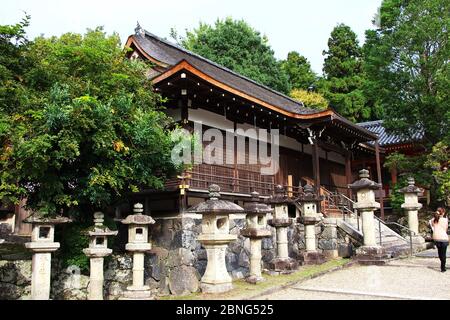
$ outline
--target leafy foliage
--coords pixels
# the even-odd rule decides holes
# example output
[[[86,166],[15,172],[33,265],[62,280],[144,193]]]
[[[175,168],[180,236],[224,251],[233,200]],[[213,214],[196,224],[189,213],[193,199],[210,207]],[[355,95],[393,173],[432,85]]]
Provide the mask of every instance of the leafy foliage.
[[[85,272],[89,271],[90,264],[89,263],[89,258],[84,254],[83,249],[88,248],[89,244],[89,238],[87,232],[93,228],[92,221],[85,220],[83,221],[77,221],[56,229],[56,238],[61,244],[61,250],[55,252],[62,262],[64,268],[74,265],[79,267],[81,272]],[[111,230],[118,230],[115,221],[107,215],[105,215],[104,225]],[[108,247],[113,248],[116,237],[108,237]]]
[[[314,92],[309,92],[305,90],[297,89],[293,89],[290,94],[291,97],[296,100],[303,102],[306,107],[319,110],[323,110],[327,108],[328,106],[328,102],[320,93]]]
[[[324,51],[325,59],[323,70],[325,78],[319,82],[320,91],[335,109],[342,115],[353,121],[359,121],[371,118],[371,109],[366,106],[366,101],[363,90],[364,79],[364,75],[362,67],[361,52],[355,33],[347,25],[340,24],[334,28],[328,41],[328,51]]]
[[[439,142],[432,148],[432,152],[428,154],[425,166],[433,170],[432,175],[438,187],[437,194],[438,192],[438,200],[445,202],[447,206],[450,206],[450,172],[449,168],[450,164],[450,147],[443,142]]]
[[[83,35],[69,33],[48,39],[41,37],[30,43],[24,40],[17,43],[5,43],[17,49],[8,49],[26,62],[21,70],[14,70],[9,63],[2,63],[1,68],[15,75],[9,81],[22,88],[21,93],[6,93],[0,107],[1,177],[0,198],[15,201],[26,196],[28,206],[43,213],[53,214],[62,212],[85,215],[106,207],[118,201],[128,193],[137,191],[142,188],[162,188],[165,179],[175,173],[177,168],[171,162],[170,155],[173,145],[169,131],[164,128],[173,121],[158,110],[162,98],[152,92],[151,82],[144,76],[148,66],[142,62],[128,60],[117,35],[107,36],[100,27]],[[26,23],[22,23],[19,27],[13,30],[19,38],[23,36]],[[11,59],[2,56],[2,60],[18,59],[13,55]],[[1,27],[2,33],[12,28]],[[1,39],[14,36],[2,34]]]
[[[269,44],[266,36],[261,36],[259,32],[255,30],[243,20],[234,20],[230,18],[223,20],[217,20],[213,26],[204,23],[200,23],[199,27],[191,31],[187,31],[186,37],[180,39],[176,39],[183,47],[260,83],[283,93],[289,93],[290,89],[287,75],[281,69],[280,62],[276,60],[274,53]],[[172,31],[172,36],[177,37],[176,32]]]
[[[423,130],[425,137],[423,145],[428,151],[449,132],[450,119],[449,96],[450,79],[448,59],[450,51],[448,31],[450,23],[450,5],[449,1],[433,0],[384,0],[381,5],[380,16],[381,22],[377,30],[369,30],[366,34],[367,42],[365,48],[366,71],[370,84],[368,92],[384,112],[384,123],[388,129],[397,134],[402,134],[408,137],[418,130]]]
[[[317,78],[316,74],[312,71],[311,66],[308,60],[297,52],[293,51],[289,52],[286,60],[282,61],[281,67],[284,72],[289,76],[289,81],[292,89],[300,89],[307,90],[315,85]]]

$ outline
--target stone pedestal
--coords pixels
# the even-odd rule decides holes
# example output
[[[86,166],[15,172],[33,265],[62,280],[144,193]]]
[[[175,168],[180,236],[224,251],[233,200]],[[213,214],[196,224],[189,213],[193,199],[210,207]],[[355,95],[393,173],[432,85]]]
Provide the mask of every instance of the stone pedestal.
[[[241,231],[241,235],[250,239],[250,275],[246,279],[247,282],[254,284],[264,281],[261,270],[261,243],[263,238],[267,237],[271,237],[271,232],[267,229],[266,218],[266,214],[274,211],[264,203],[260,203],[259,194],[256,192],[252,192],[251,197],[251,202],[249,202],[244,205],[244,209],[246,214],[247,225],[245,229]]]
[[[323,238],[321,242],[322,252],[326,259],[334,259],[339,257],[339,249],[337,237],[337,222],[336,218],[323,218],[323,224],[324,228],[322,234],[322,238]]]
[[[94,215],[94,222],[95,224],[93,230],[87,232],[90,239],[89,247],[83,250],[86,256],[90,258],[90,279],[88,291],[88,300],[103,300],[103,294],[104,272],[103,268],[104,262],[104,258],[112,253],[112,249],[109,249],[107,245],[108,237],[117,235],[118,231],[112,231],[103,225],[104,214],[100,212],[96,212]]]
[[[348,186],[357,192],[357,202],[353,207],[358,210],[361,216],[362,222],[363,242],[363,246],[358,248],[356,251],[356,258],[359,260],[363,260],[368,262],[372,260],[375,262],[384,258],[385,258],[385,253],[383,248],[377,244],[375,232],[375,226],[374,211],[380,207],[380,204],[375,201],[375,194],[374,190],[379,190],[381,185],[369,179],[369,172],[364,169],[360,171],[360,179]]]
[[[212,239],[205,235],[200,235],[198,239],[202,244],[206,250],[207,254],[207,264],[205,272],[201,280],[200,289],[205,293],[217,293],[229,291],[233,289],[232,283],[232,279],[226,268],[225,257],[226,250],[229,243],[236,240],[237,236],[233,235],[229,235],[214,239]]]
[[[152,217],[143,214],[143,204],[138,203],[133,207],[134,215],[129,215],[126,219],[122,220],[122,224],[127,224],[129,227],[128,243],[126,245],[125,249],[133,254],[133,278],[132,285],[127,288],[122,299],[135,300],[148,300],[152,299],[151,292],[149,286],[144,285],[144,257],[145,253],[151,250],[151,245],[148,241],[148,226],[155,223]]]
[[[405,202],[400,206],[405,210],[407,214],[408,220],[408,225],[409,229],[413,232],[412,236],[413,240],[413,244],[418,247],[425,247],[425,242],[424,238],[420,235],[419,230],[418,211],[422,208],[422,204],[418,202],[418,195],[424,191],[424,190],[415,186],[414,178],[410,177],[408,180],[408,186],[399,190],[399,192],[404,194]]]
[[[54,233],[55,225],[70,222],[71,220],[65,217],[47,218],[35,213],[23,221],[32,224],[32,231],[31,242],[25,243],[26,248],[32,251],[32,270],[31,293],[31,300],[48,300],[50,296],[51,266],[51,253],[57,250],[60,246],[59,242],[54,242]]]
[[[319,206],[320,201],[322,201],[322,197],[318,196],[314,189],[315,188],[308,184],[304,187],[304,191],[297,200],[302,205],[302,215],[296,220],[300,223],[304,224],[305,228],[305,251],[300,254],[299,260],[302,265],[320,264],[326,261],[324,255],[317,250],[316,241],[316,236],[315,227],[321,220],[317,211]]]
[[[228,273],[226,268],[225,255],[228,244],[237,239],[237,235],[233,235],[229,233],[229,215],[244,212],[243,208],[231,202],[220,199],[220,187],[212,184],[209,188],[209,199],[189,209],[188,212],[192,212],[202,214],[202,233],[198,236],[198,240],[206,250],[207,254],[207,263],[206,270],[201,280],[201,290],[205,293],[216,293],[228,291],[232,289],[232,278]]]
[[[277,273],[291,273],[298,269],[298,262],[288,256],[288,244],[287,229],[292,223],[292,219],[288,217],[287,199],[282,186],[278,185],[275,191],[275,196],[268,201],[274,206],[274,214],[273,219],[269,220],[268,224],[276,228],[277,255],[273,260],[269,262],[269,269]]]

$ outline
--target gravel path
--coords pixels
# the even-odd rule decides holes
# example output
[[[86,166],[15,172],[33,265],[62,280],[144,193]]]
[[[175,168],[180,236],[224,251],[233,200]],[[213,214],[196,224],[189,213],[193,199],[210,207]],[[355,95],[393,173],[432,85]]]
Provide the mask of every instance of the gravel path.
[[[401,300],[405,299],[424,300],[438,299],[439,300],[450,300],[450,270],[444,274],[440,272],[438,259],[413,257],[405,259],[391,261],[387,266],[355,266],[326,274],[317,278],[308,280],[271,294],[260,297],[258,299],[281,300],[376,300],[382,299],[387,300]]]

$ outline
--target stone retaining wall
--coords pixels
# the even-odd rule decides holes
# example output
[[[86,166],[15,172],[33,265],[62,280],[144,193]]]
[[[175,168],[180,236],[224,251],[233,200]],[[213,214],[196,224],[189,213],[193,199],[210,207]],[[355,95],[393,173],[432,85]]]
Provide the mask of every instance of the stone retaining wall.
[[[146,283],[153,291],[155,295],[183,295],[198,291],[201,277],[205,270],[207,261],[206,252],[196,239],[201,231],[201,219],[189,216],[184,217],[156,219],[156,223],[150,227],[151,240],[153,247],[150,253],[145,256],[145,275]],[[13,261],[0,261],[0,299],[29,299],[31,280],[31,260],[15,260]],[[86,299],[89,280],[89,275],[81,274],[77,267],[62,268],[59,261],[52,259],[52,280],[51,299]],[[118,299],[132,280],[132,256],[125,253],[117,253],[105,259],[105,299]],[[249,260],[250,240],[238,235],[238,240],[229,245],[226,254],[226,266],[234,280],[246,277],[249,271]],[[289,254],[292,258],[296,259],[301,251],[305,249],[304,236],[304,225],[296,225],[288,228]],[[263,267],[267,269],[267,263],[275,257],[276,251],[276,242],[275,229],[271,228],[273,236],[262,240],[262,253]],[[332,246],[345,242],[343,238],[333,241],[327,237],[334,236],[322,225],[318,225],[316,229],[318,249],[328,249]],[[230,220],[230,233],[240,235],[240,231],[245,225],[245,219],[239,218]]]

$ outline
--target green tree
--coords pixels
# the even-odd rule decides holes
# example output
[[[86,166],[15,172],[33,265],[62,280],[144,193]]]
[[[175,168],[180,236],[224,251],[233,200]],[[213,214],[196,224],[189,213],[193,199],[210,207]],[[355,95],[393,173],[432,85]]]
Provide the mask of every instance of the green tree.
[[[290,86],[294,89],[300,89],[307,90],[311,87],[315,85],[317,78],[316,74],[312,71],[311,66],[308,60],[297,52],[293,51],[289,52],[286,60],[282,61],[281,68],[289,77]]]
[[[450,77],[448,59],[450,52],[448,31],[450,24],[450,2],[437,0],[384,0],[380,8],[379,23],[375,29],[366,31],[365,60],[365,69],[369,86],[368,95],[383,110],[384,124],[389,131],[410,139],[418,132],[422,132],[424,139],[417,144],[425,150],[418,158],[421,167],[411,166],[406,162],[403,166],[423,177],[430,189],[433,204],[448,197],[448,166],[444,165],[440,168],[438,163],[445,163],[444,158],[449,159],[448,152],[450,125],[450,112],[449,99]]]
[[[213,26],[204,23],[200,23],[199,27],[191,31],[187,31],[185,37],[177,40],[183,47],[262,84],[286,94],[290,92],[288,77],[281,69],[280,62],[275,58],[274,53],[269,44],[266,36],[263,36],[242,20],[234,20],[229,17],[224,20],[217,20]],[[172,31],[172,35],[176,37],[176,32]]]
[[[305,90],[299,89],[293,89],[290,94],[290,96],[294,99],[302,102],[306,107],[319,110],[325,110],[328,106],[328,102],[320,93],[314,92],[310,92]]]
[[[367,76],[373,87],[372,91],[378,99],[377,103],[381,106],[384,112],[384,125],[392,132],[409,137],[419,130],[424,132],[423,146],[428,151],[448,134],[450,127],[450,111],[449,100],[450,76],[448,59],[450,55],[449,38],[448,32],[450,24],[450,5],[449,1],[433,0],[383,0],[380,10],[380,24],[377,29],[367,31],[366,35],[368,40],[366,51]]]
[[[362,89],[364,82],[364,76],[362,68],[361,56],[361,52],[356,35],[349,27],[343,24],[340,24],[334,28],[328,41],[328,51],[324,51],[325,58],[323,70],[325,78],[319,85],[321,92],[334,108],[342,115],[353,121],[359,121],[369,119],[371,115],[371,110],[366,104],[366,100]]]
[[[127,59],[118,35],[107,36],[100,27],[83,35],[69,33],[48,39],[41,37],[28,44],[26,50],[20,50],[23,42],[9,41],[8,45],[16,47],[10,55],[2,56],[1,68],[15,75],[8,80],[22,86],[21,94],[5,92],[0,109],[1,172],[0,199],[15,201],[26,196],[29,208],[53,215],[62,212],[80,217],[87,216],[95,210],[103,209],[128,195],[143,188],[162,188],[165,179],[175,173],[176,169],[170,158],[173,143],[165,126],[173,122],[158,109],[162,98],[153,93],[151,82],[144,76],[148,66],[142,62]],[[6,38],[23,37],[25,24],[21,23],[20,27],[2,26],[0,39]],[[24,60],[26,67],[15,72],[12,64],[2,63],[14,59]],[[7,35],[12,30],[15,35]]]

